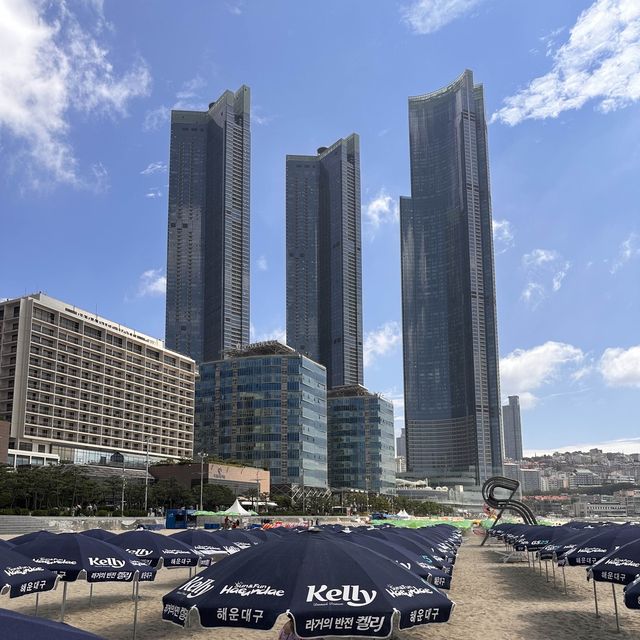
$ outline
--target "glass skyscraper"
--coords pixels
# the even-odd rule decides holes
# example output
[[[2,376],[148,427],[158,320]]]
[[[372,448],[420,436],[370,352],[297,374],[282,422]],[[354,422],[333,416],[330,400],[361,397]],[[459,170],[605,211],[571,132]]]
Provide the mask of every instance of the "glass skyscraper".
[[[322,488],[327,488],[327,409],[325,368],[285,345],[273,341],[250,345],[242,349],[228,351],[226,359],[200,364],[200,378],[196,384],[196,452],[203,450],[221,458],[234,460],[270,470],[271,485],[298,485]]]
[[[523,456],[522,441],[521,416],[520,411],[519,396],[508,396],[508,404],[502,407],[505,457],[517,461],[522,460]]]
[[[467,70],[449,86],[435,92],[409,98],[411,197],[400,199],[405,410],[408,471],[442,483],[480,484],[487,478],[502,471],[502,446],[493,244],[486,123],[482,85],[474,85],[472,72]]]
[[[293,348],[327,367],[328,388],[363,383],[361,226],[359,136],[353,133],[349,138],[339,140],[328,148],[321,147],[315,156],[287,155],[286,162],[287,326],[287,341]]]
[[[394,420],[392,403],[377,394],[371,393],[361,386],[354,385],[332,389],[328,393],[328,423],[330,427],[328,435],[328,457],[329,483],[332,489],[358,489],[376,493],[395,494]]]
[[[197,362],[220,359],[224,350],[246,344],[249,340],[249,227],[250,135],[250,90],[243,85],[236,93],[227,91],[204,112],[192,111],[172,111],[169,180],[166,323],[166,344],[168,348],[190,356]]]

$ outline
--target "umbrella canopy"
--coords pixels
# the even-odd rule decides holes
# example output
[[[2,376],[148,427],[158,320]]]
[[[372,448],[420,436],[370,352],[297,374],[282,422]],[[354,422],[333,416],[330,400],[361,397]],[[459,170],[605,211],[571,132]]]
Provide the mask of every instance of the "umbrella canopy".
[[[604,557],[590,568],[589,574],[597,581],[609,582],[623,584],[628,584],[634,581],[640,574],[640,540],[636,540],[618,548]]]
[[[197,566],[199,561],[203,556],[190,546],[178,539],[146,530],[136,530],[122,533],[111,539],[110,544],[117,546],[136,557],[141,562],[152,567],[158,567],[162,566],[170,568]]]
[[[573,550],[587,540],[595,535],[594,530],[586,528],[576,529],[565,527],[557,527],[558,531],[554,535],[553,541],[549,544],[541,548],[538,553],[541,560],[548,560],[553,558],[554,556],[559,557],[568,552]]]
[[[392,619],[397,611],[400,615],[400,628],[405,629],[420,624],[444,622],[449,619],[454,604],[447,597],[406,569],[374,551],[327,536],[310,532],[268,542],[222,560],[163,597],[163,618],[185,627],[192,609],[198,610],[201,624],[206,627],[244,627],[267,630],[272,628],[280,614],[287,612],[292,616],[296,634],[302,638],[325,636],[351,636],[388,637],[392,629]],[[293,565],[295,570],[287,571],[282,569]]]
[[[590,537],[577,547],[569,552],[564,553],[558,564],[567,564],[571,566],[592,565],[617,548],[631,541],[640,539],[640,526],[636,525],[618,525],[594,530],[594,535]]]
[[[12,611],[0,609],[0,626],[3,640],[101,640],[100,636],[61,623],[25,615]]]
[[[229,529],[227,530],[218,530],[216,533],[220,538],[237,547],[241,550],[245,550],[253,546],[261,544],[263,541],[260,537],[250,532],[239,529]]]
[[[137,560],[113,545],[91,537],[70,533],[64,533],[51,536],[43,536],[16,546],[16,551],[30,559],[36,564],[45,566],[50,570],[60,574],[62,581],[69,582],[76,581],[82,572],[86,572],[87,582],[123,581],[128,582],[133,580],[137,571],[141,581],[149,581],[155,578],[155,570]]]
[[[44,530],[33,532],[17,536],[13,538],[9,541],[14,546],[37,539],[44,536],[56,536],[57,534]]]
[[[109,530],[99,529],[91,529],[80,532],[80,534],[104,541],[109,541],[118,534]]]
[[[630,609],[640,609],[640,577],[633,582],[624,588],[624,598],[625,606]]]
[[[57,574],[31,562],[23,555],[9,548],[0,547],[0,594],[9,592],[10,598],[54,589],[57,584],[58,578]]]
[[[440,569],[424,560],[422,557],[398,545],[391,541],[372,537],[356,533],[344,535],[341,539],[349,543],[359,544],[364,547],[375,551],[399,564],[420,577],[426,579],[439,588],[445,589],[449,589],[451,584],[451,576]]]
[[[185,529],[173,534],[169,537],[180,541],[188,545],[203,555],[209,557],[210,559],[217,560],[231,554],[241,551],[239,547],[235,546],[229,541],[210,531],[198,529]]]

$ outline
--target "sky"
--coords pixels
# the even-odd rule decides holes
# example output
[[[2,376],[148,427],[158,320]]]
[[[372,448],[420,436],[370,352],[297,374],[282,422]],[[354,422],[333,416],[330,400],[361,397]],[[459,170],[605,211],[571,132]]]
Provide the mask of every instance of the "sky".
[[[252,93],[251,206],[251,339],[285,338],[285,155],[310,153],[356,131],[361,139],[365,385],[395,401],[396,430],[403,425],[403,400],[398,197],[409,193],[407,98],[444,87],[468,67],[484,87],[489,130],[502,396],[521,395],[524,446],[529,453],[602,444],[610,450],[640,451],[640,205],[637,197],[640,169],[640,3],[636,0],[413,0],[334,0],[100,1],[0,0],[0,299],[40,291],[156,337],[164,335],[169,118],[171,108],[203,110],[225,90],[248,84]]]

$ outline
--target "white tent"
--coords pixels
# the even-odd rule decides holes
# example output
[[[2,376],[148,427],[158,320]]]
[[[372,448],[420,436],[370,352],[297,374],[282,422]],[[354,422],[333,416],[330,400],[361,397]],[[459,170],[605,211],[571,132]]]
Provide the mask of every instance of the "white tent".
[[[253,514],[244,508],[240,503],[238,499],[236,499],[233,505],[229,508],[221,513],[222,515],[235,516],[249,516]]]
[[[407,511],[403,509],[396,514],[396,518],[405,519],[410,518],[409,514],[406,512]]]

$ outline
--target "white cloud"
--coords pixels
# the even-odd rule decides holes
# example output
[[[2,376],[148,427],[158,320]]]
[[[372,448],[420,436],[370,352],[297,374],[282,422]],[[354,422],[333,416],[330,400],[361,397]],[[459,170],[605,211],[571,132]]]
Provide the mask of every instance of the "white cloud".
[[[158,172],[166,172],[167,166],[165,162],[161,161],[151,162],[145,169],[140,172],[143,175],[151,175]]]
[[[257,342],[261,342],[277,340],[281,343],[286,345],[286,329],[279,327],[264,331],[258,331],[252,323],[250,323],[250,339],[252,343]]]
[[[376,329],[366,333],[364,339],[363,351],[364,367],[370,366],[379,357],[385,356],[393,352],[400,346],[402,338],[401,328],[399,323],[395,321],[391,321],[384,324]]]
[[[523,255],[522,262],[527,279],[527,283],[521,295],[521,299],[535,309],[547,296],[548,291],[555,292],[559,291],[566,276],[571,266],[570,262],[565,260],[559,252],[553,250],[535,249],[530,253]]]
[[[161,105],[146,112],[143,123],[143,131],[150,132],[156,130],[165,125],[170,120],[171,110],[205,110],[208,105],[206,98],[202,97],[201,90],[206,87],[206,83],[202,77],[198,75],[191,79],[184,82],[181,87],[176,93],[176,97],[172,106]]]
[[[640,344],[627,349],[617,348],[609,348],[604,351],[599,363],[599,369],[607,385],[613,387],[633,387],[640,388]]]
[[[640,256],[640,238],[637,233],[632,232],[620,245],[618,256],[612,265],[610,271],[611,274],[615,274],[619,270],[632,259]]]
[[[143,59],[136,60],[128,71],[118,75],[110,61],[110,52],[101,40],[107,31],[99,4],[85,4],[80,7],[86,18],[83,26],[65,3],[46,3],[35,0],[6,0],[0,4],[0,126],[22,143],[34,183],[45,182],[37,174],[44,170],[47,180],[86,186],[79,174],[78,165],[69,136],[71,129],[70,116],[73,111],[94,115],[125,116],[128,102],[135,97],[148,95],[152,77]]]
[[[142,273],[139,279],[138,292],[138,297],[151,296],[156,296],[165,295],[166,291],[166,277],[161,269],[151,269]]]
[[[496,253],[500,254],[505,252],[514,245],[514,233],[510,222],[505,219],[502,220],[492,219],[492,225],[494,244],[494,248]]]
[[[270,115],[264,115],[261,105],[253,105],[251,112],[251,122],[261,126],[268,124],[274,120],[274,116]]]
[[[416,0],[402,9],[403,19],[408,23],[412,30],[419,34],[428,34],[436,31],[467,13],[480,4],[484,0]]]
[[[158,189],[149,189],[147,193],[146,192],[145,197],[150,199],[154,199],[162,197],[162,192]]]
[[[557,118],[564,111],[578,109],[590,101],[595,101],[599,110],[605,113],[624,107],[640,99],[640,2],[636,0],[597,0],[579,16],[569,35],[568,41],[553,53],[553,65],[549,72],[531,81],[527,87],[504,100],[504,106],[492,116],[492,121],[498,120],[513,126],[527,119]]]
[[[399,218],[399,212],[398,201],[387,194],[386,190],[383,187],[374,198],[363,208],[363,212],[366,224],[373,236],[382,224],[394,224],[398,222]]]
[[[256,264],[259,271],[263,271],[263,272],[268,270],[268,262],[265,256],[261,255],[258,259]]]
[[[519,395],[522,409],[532,408],[540,399],[533,393],[548,383],[564,378],[571,380],[572,373],[576,370],[582,368],[586,356],[581,349],[566,343],[550,341],[527,350],[517,349],[500,360],[501,387],[504,396]]]

